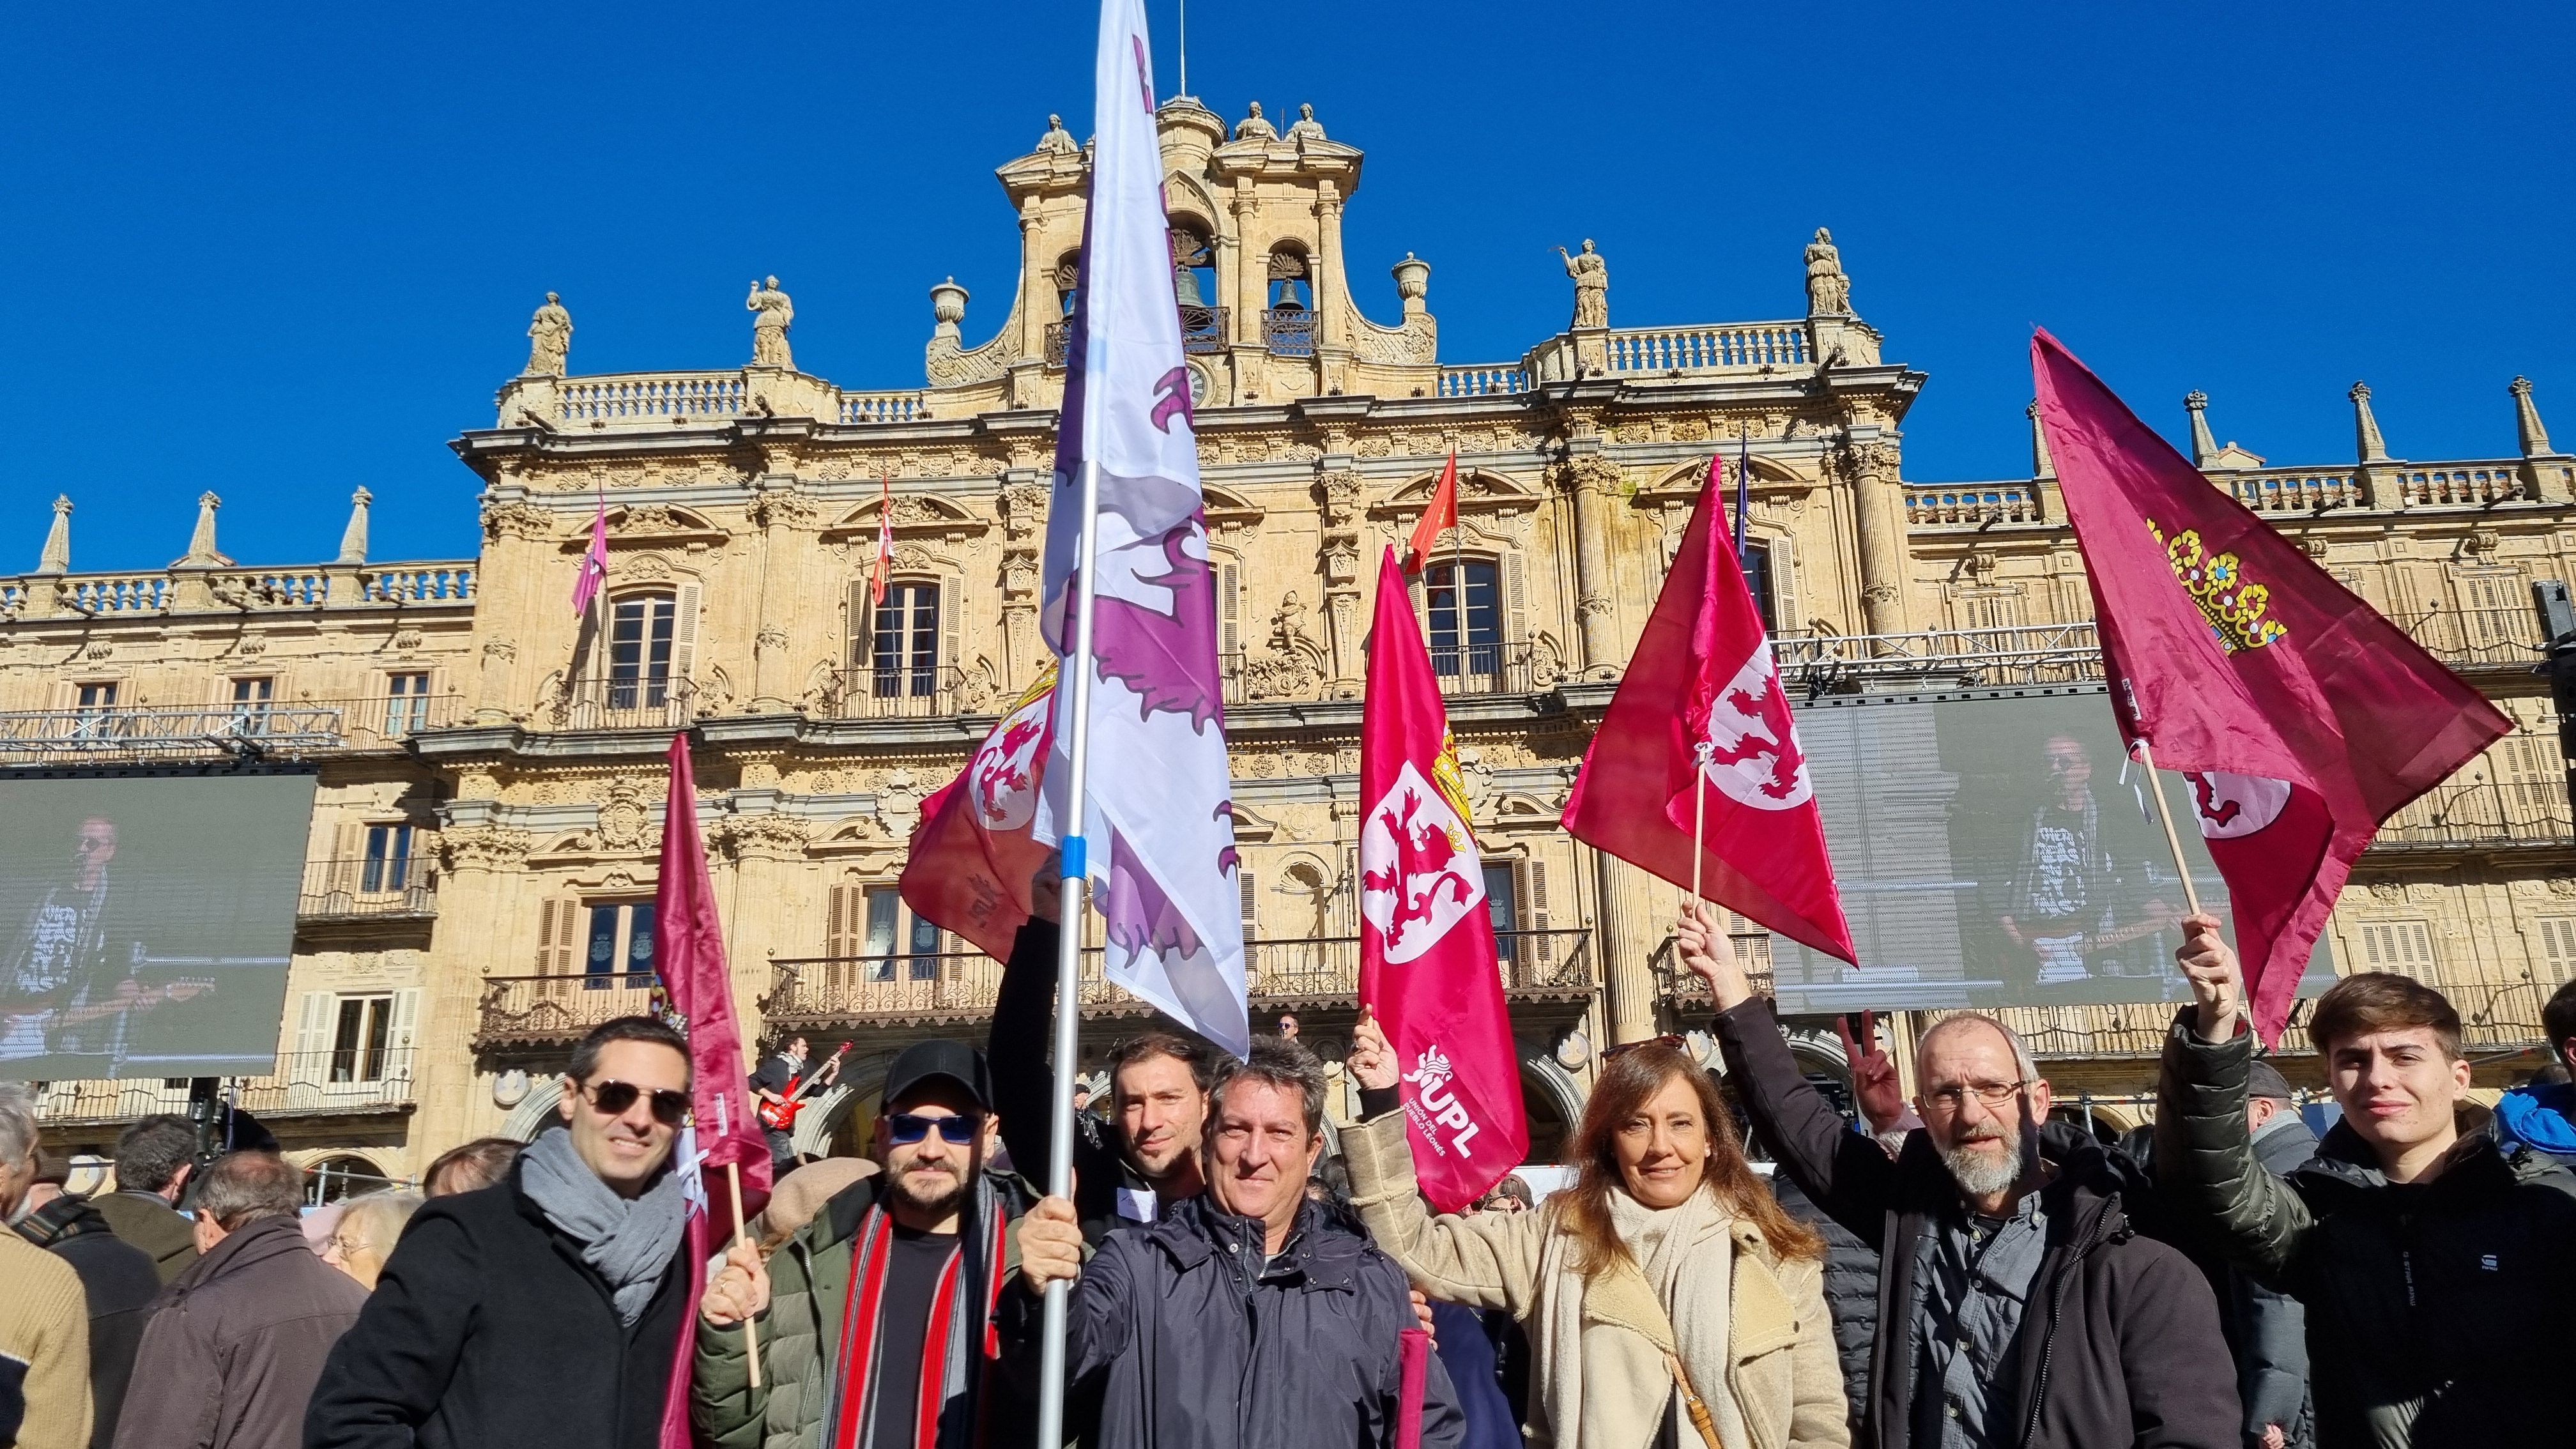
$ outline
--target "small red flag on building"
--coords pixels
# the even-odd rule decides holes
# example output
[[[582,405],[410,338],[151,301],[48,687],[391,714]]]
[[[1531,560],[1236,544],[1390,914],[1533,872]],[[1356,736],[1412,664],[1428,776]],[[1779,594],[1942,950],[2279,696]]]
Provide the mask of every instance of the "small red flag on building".
[[[1042,677],[1003,715],[958,777],[924,801],[899,881],[901,897],[917,915],[963,937],[997,960],[1007,960],[1018,931],[1032,916],[1034,876],[1054,853],[1053,846],[1033,840],[1031,831],[1053,735],[1055,666],[1050,660]]]
[[[688,1294],[662,1419],[663,1449],[686,1449],[690,1445],[689,1400],[694,1332],[706,1277],[696,1269],[721,1250],[738,1219],[731,1186],[739,1180],[742,1217],[763,1207],[770,1189],[770,1150],[750,1107],[741,1036],[703,841],[697,825],[693,772],[687,734],[672,739],[653,927],[653,964],[668,1012],[687,1037],[692,1067],[692,1119],[675,1148],[672,1170],[695,1177],[687,1187]]]
[[[1574,836],[1686,889],[1697,883],[1704,896],[1767,928],[1848,962],[1857,959],[1839,897],[1811,780],[1764,625],[1724,532],[1718,469],[1712,465],[1658,600],[1578,775],[1562,820]]]
[[[871,606],[881,606],[885,598],[894,561],[893,537],[891,527],[890,473],[881,475],[880,523],[875,554],[872,564]]]
[[[1459,518],[1457,504],[1458,476],[1454,451],[1449,457],[1424,511],[1408,540],[1404,573],[1420,573],[1443,531],[1457,526]]]
[[[1358,999],[1379,1021],[1403,1071],[1399,1083],[1419,1185],[1438,1211],[1458,1213],[1519,1163],[1528,1146],[1527,1124],[1480,858],[1438,684],[1392,547],[1384,552],[1367,658],[1360,768],[1361,957]]]
[[[605,582],[609,567],[607,529],[603,496],[598,503],[589,544],[582,558],[573,596],[573,606],[577,617],[587,612],[594,598]]]
[[[2184,772],[2191,783],[2192,813],[2228,886],[2256,1031],[2268,1043],[2284,1026],[2300,976],[2352,866],[2384,821],[2512,729],[2481,695],[2234,498],[2212,484],[2043,329],[2031,344],[2040,418],[2087,570],[2115,710],[2131,745],[2149,744],[2158,766]]]

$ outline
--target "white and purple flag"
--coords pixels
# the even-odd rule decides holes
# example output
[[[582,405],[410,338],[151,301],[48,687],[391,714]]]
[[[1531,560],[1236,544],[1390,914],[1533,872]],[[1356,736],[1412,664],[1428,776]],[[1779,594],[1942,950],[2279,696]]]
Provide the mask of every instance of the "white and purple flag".
[[[1249,1051],[1245,969],[1211,569],[1163,195],[1150,56],[1142,0],[1104,0],[1099,33],[1093,166],[1049,521],[1042,618],[1049,643],[1064,657],[1075,647],[1071,619],[1080,542],[1082,466],[1096,465],[1094,660],[1084,813],[1085,867],[1106,922],[1108,978],[1240,1056]],[[1067,811],[1076,691],[1057,690],[1057,720],[1037,838],[1056,840]]]

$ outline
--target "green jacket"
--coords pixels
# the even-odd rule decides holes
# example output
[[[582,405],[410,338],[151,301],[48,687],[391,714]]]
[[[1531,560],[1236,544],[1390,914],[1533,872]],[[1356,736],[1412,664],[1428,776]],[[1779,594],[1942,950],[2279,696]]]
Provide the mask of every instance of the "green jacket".
[[[757,1321],[763,1385],[751,1388],[741,1325],[716,1327],[701,1319],[697,1327],[691,1398],[693,1420],[704,1442],[726,1449],[820,1449],[836,1390],[847,1376],[837,1359],[858,1244],[875,1208],[876,1178],[862,1179],[828,1201],[814,1219],[770,1256],[771,1304]],[[1014,1422],[994,1400],[1008,1391],[983,1354],[984,1322],[979,1316],[971,1331],[951,1337],[970,1350],[951,1372],[951,1412],[943,1414],[939,1444],[963,1449],[977,1442],[978,1421]],[[1024,1211],[1025,1199],[1011,1179],[988,1172],[976,1191],[963,1238],[969,1244],[990,1244],[989,1225],[998,1213],[1004,1224],[1001,1259],[995,1270],[1004,1281],[1017,1267],[1017,1237],[1007,1229]],[[969,1259],[981,1277],[980,1252]]]

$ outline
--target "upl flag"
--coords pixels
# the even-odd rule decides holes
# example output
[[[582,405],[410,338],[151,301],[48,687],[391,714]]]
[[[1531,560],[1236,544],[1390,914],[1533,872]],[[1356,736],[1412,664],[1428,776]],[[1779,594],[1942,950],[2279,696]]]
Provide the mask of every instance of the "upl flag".
[[[1764,626],[1724,532],[1719,469],[1714,459],[1662,591],[1580,771],[1562,820],[1571,834],[1686,889],[1693,882],[1694,811],[1703,811],[1698,875],[1703,895],[1769,929],[1849,962],[1857,958],[1839,898],[1811,779]]]
[[[1480,860],[1443,703],[1393,548],[1384,552],[1368,652],[1360,769],[1361,957],[1359,999],[1379,1020],[1402,1069],[1399,1085],[1418,1182],[1438,1212],[1460,1212],[1521,1161],[1528,1144],[1527,1125]]]
[[[735,1220],[728,1163],[739,1173],[745,1216],[760,1210],[770,1191],[770,1153],[750,1106],[742,1048],[707,860],[696,816],[692,762],[686,732],[674,736],[668,752],[669,773],[653,924],[653,963],[666,1012],[686,1035],[692,1067],[692,1117],[675,1146],[672,1170],[698,1178],[687,1190],[687,1297],[661,1422],[662,1449],[690,1447],[689,1391],[695,1329],[706,1276],[694,1270],[722,1250]]]
[[[2187,773],[2194,817],[2228,886],[2256,1032],[2269,1043],[2284,1026],[2299,978],[2351,868],[2382,822],[2510,731],[2510,723],[2483,697],[2176,452],[2046,331],[2036,332],[2031,350],[2040,417],[2086,568],[2115,709],[2129,741],[2150,744],[2158,766]]]
[[[1184,360],[1172,273],[1142,0],[1104,0],[1098,37],[1094,150],[1044,563],[1042,628],[1060,658],[1074,650],[1072,607],[1083,530],[1092,530],[1096,600],[1089,719],[1076,719],[1074,679],[1061,686],[1037,837],[1052,845],[1064,832],[1075,737],[1088,733],[1084,865],[1106,924],[1105,968],[1109,978],[1240,1057],[1250,1049],[1241,918],[1217,646],[1216,615],[1191,410],[1191,374]],[[1083,509],[1084,470],[1096,469],[1096,514]]]
[[[1031,837],[1053,725],[1055,670],[1050,662],[1042,678],[1002,716],[958,777],[924,801],[899,881],[901,898],[921,917],[963,936],[996,960],[1007,960],[1019,928],[1031,918],[1033,879],[1054,851]]]

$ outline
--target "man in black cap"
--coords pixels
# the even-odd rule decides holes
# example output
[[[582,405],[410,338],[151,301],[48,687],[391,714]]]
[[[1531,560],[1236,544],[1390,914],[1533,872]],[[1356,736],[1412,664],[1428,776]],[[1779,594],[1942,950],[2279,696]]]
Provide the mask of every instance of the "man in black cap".
[[[991,1371],[998,1345],[992,1322],[1008,1225],[1025,1206],[1008,1177],[986,1169],[997,1134],[983,1054],[961,1042],[934,1039],[906,1048],[888,1071],[874,1133],[880,1173],[844,1189],[766,1261],[747,1243],[737,1245],[704,1297],[692,1381],[693,1417],[702,1435],[720,1444],[823,1441],[879,1449],[961,1449],[979,1442],[986,1427],[1027,1423],[1029,1411]],[[757,1388],[751,1383],[742,1323],[755,1317],[762,1372]]]

